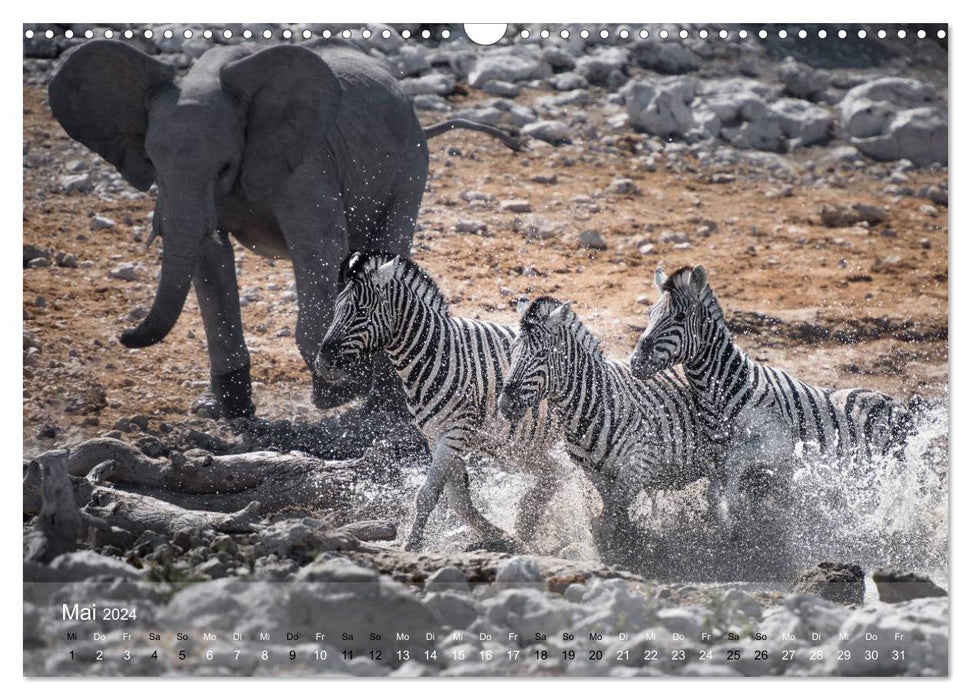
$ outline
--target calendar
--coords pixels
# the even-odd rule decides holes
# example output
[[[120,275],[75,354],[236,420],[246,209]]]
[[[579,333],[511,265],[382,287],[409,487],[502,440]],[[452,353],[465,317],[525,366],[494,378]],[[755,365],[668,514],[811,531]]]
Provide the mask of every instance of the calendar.
[[[949,26],[945,24],[243,24],[23,24],[23,676],[31,678],[162,677],[945,677],[949,675]]]

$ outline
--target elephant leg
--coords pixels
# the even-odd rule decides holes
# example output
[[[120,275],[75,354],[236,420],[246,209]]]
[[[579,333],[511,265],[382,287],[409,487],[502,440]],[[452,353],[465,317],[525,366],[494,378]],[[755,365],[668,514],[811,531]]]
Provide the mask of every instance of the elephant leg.
[[[215,237],[206,237],[201,247],[202,255],[195,271],[193,279],[207,338],[207,346],[210,363],[211,396],[203,399],[203,406],[211,401],[211,411],[217,415],[228,417],[250,416],[255,412],[251,397],[250,358],[243,334],[233,246],[225,232],[219,231]]]
[[[340,263],[349,251],[347,227],[339,190],[330,195],[316,190],[314,186],[295,183],[273,205],[274,214],[283,233],[293,265],[299,307],[295,333],[297,346],[312,376],[314,404],[320,408],[333,408],[344,404],[357,396],[368,375],[362,370],[347,381],[338,383],[327,382],[319,378],[313,371],[314,361],[324,335],[332,318],[337,294]]]

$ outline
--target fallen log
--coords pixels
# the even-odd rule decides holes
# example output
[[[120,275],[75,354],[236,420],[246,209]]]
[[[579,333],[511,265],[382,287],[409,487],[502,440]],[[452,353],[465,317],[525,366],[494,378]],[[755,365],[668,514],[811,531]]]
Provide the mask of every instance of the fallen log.
[[[170,537],[180,530],[198,530],[211,529],[228,534],[254,532],[256,523],[262,518],[262,508],[258,502],[252,502],[238,512],[228,513],[185,509],[160,499],[106,487],[94,487],[91,493],[91,500],[84,508],[85,513],[114,528],[119,528],[131,533],[136,537],[147,529]]]
[[[128,443],[109,438],[95,438],[73,448],[67,460],[67,472],[71,474],[77,503],[84,506],[90,498],[92,486],[113,486],[129,492],[162,500],[184,509],[231,513],[242,510],[254,501],[259,503],[261,515],[291,508],[319,511],[339,511],[352,507],[356,501],[355,490],[363,481],[380,484],[398,479],[398,468],[383,445],[370,448],[363,457],[350,460],[323,460],[299,453],[253,452],[228,455],[213,455],[202,450],[174,453],[171,459],[150,458]],[[25,465],[24,484],[24,515],[36,515],[41,508],[39,465],[58,454],[50,451]]]

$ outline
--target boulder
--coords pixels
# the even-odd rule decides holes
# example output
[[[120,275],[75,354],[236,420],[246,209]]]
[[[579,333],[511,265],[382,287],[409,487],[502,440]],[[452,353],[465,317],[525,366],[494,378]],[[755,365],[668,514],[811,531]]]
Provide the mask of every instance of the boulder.
[[[825,93],[829,86],[829,82],[826,75],[805,64],[795,61],[792,57],[788,57],[779,65],[778,74],[784,84],[787,93],[797,98],[812,99]]]
[[[694,96],[694,83],[687,79],[676,78],[659,80],[632,80],[621,90],[626,102],[626,107],[630,122],[633,126],[653,135],[664,137],[681,136],[695,126],[693,115],[689,106]]]
[[[547,81],[555,90],[563,92],[568,91],[587,88],[589,84],[586,78],[579,74],[574,72],[564,72],[566,73],[555,74]]]
[[[701,59],[691,48],[678,41],[659,41],[647,39],[636,41],[633,45],[631,51],[634,61],[641,67],[667,74],[681,74],[697,70],[700,66]]]
[[[909,600],[923,598],[946,597],[949,593],[935,584],[929,577],[911,572],[900,571],[887,568],[875,570],[872,576],[877,588],[879,599],[886,603],[898,603]]]
[[[417,78],[408,78],[400,80],[399,83],[406,93],[412,96],[431,94],[442,96],[446,96],[452,94],[455,89],[455,79],[448,75],[441,73],[428,73],[430,74]]]
[[[469,73],[469,84],[473,87],[480,88],[488,82],[494,80],[509,82],[520,82],[548,78],[552,73],[552,68],[543,58],[541,53],[533,47],[518,45],[507,49],[501,48],[485,53],[479,54]]]
[[[543,120],[534,122],[523,127],[522,131],[522,135],[544,141],[554,145],[568,144],[572,142],[572,133],[568,126],[562,122],[553,120]]]
[[[823,562],[815,567],[804,571],[790,584],[790,591],[796,593],[808,593],[836,603],[847,605],[863,605],[865,589],[864,573],[861,567],[855,564]]]
[[[502,562],[496,570],[495,582],[496,588],[518,588],[522,587],[535,588],[544,588],[544,583],[536,560],[527,556],[517,556]]]
[[[882,78],[853,87],[839,104],[841,125],[850,142],[866,155],[879,160],[892,160],[907,159],[919,166],[935,162],[946,164],[948,160],[948,126],[946,105],[938,99],[931,87],[917,80],[898,78]]]
[[[795,146],[808,146],[824,141],[828,138],[835,123],[835,117],[827,110],[804,100],[791,98],[783,98],[771,104],[771,110],[779,119],[786,137],[796,140]]]
[[[577,60],[575,68],[575,72],[583,77],[591,84],[612,87],[616,87],[618,79],[623,82],[628,62],[630,58],[630,51],[623,48],[610,46],[597,49]]]
[[[102,555],[90,550],[83,550],[74,552],[69,552],[56,557],[50,563],[50,568],[53,573],[53,580],[68,581],[82,581],[86,580],[101,581],[136,581],[142,579],[142,572],[130,565],[120,560]]]

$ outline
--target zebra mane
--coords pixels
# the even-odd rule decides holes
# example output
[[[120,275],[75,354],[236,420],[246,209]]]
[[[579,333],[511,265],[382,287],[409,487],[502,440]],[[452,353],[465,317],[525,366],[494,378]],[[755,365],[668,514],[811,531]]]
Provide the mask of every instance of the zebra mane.
[[[409,259],[390,253],[379,251],[355,251],[345,258],[341,266],[339,281],[342,284],[363,274],[368,275],[397,257],[398,261],[394,269],[394,277],[412,290],[421,301],[433,311],[448,314],[448,307],[445,298],[435,281],[418,265]]]
[[[661,287],[661,292],[676,292],[694,297],[694,293],[691,288],[691,275],[693,268],[689,266],[683,266],[671,274]],[[699,300],[715,323],[725,324],[723,311],[710,285],[706,284]]]
[[[564,302],[548,296],[540,296],[534,300],[522,314],[521,325],[525,326],[530,324],[541,325],[545,324],[551,312],[563,306]],[[567,316],[569,333],[574,337],[582,348],[594,355],[602,358],[602,352],[599,339],[590,332],[574,311],[570,309]]]

